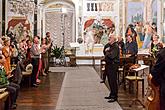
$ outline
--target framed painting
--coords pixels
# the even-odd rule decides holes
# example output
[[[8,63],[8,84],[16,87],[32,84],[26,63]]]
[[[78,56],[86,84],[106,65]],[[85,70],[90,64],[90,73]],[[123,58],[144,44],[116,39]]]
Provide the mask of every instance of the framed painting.
[[[143,22],[144,8],[144,2],[134,2],[130,1],[132,2],[128,2],[127,7],[127,26],[129,24],[133,24],[137,22]]]

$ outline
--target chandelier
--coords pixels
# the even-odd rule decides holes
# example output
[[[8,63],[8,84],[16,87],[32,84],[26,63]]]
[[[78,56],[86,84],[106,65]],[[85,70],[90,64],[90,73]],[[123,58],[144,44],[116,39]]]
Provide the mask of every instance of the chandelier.
[[[25,15],[26,16],[30,14],[30,15],[37,11],[37,6],[35,5],[34,0],[8,0],[10,5],[9,10],[15,14]]]

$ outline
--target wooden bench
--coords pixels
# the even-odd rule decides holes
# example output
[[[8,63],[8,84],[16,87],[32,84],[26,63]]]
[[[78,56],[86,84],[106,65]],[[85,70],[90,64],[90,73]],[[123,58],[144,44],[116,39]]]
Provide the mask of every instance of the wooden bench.
[[[31,80],[32,68],[33,68],[32,64],[28,64],[26,67],[26,71],[23,71],[22,73],[23,77],[27,77],[28,79],[29,87],[31,84]]]
[[[0,110],[3,110],[5,101],[6,101],[9,95],[9,92],[7,91],[3,91],[5,92],[1,92],[0,95]]]

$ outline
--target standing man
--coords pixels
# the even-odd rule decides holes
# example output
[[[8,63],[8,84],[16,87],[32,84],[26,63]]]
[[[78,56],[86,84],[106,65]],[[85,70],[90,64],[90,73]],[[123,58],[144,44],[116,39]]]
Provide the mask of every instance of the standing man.
[[[33,44],[30,50],[32,60],[32,64],[33,66],[31,80],[32,78],[31,82],[33,87],[37,87],[38,86],[36,81],[37,79],[37,74],[39,66],[39,62],[41,51],[42,53],[42,47],[40,50],[39,40],[39,36],[35,36],[34,39]]]
[[[119,53],[120,55],[118,43],[117,44],[115,35],[110,35],[108,39],[108,43],[105,48],[105,56],[106,66],[107,78],[108,76],[108,81],[110,88],[111,91],[108,97],[105,97],[105,99],[109,99],[108,103],[109,102],[111,102],[109,103],[117,101],[118,95],[117,77],[117,73],[119,64]]]
[[[162,49],[161,49],[157,56],[157,60],[155,65],[151,70],[151,74],[153,78],[157,83],[160,87],[160,110],[165,110],[165,48],[164,48]]]
[[[49,46],[47,53],[48,51],[48,58],[47,56],[48,60],[48,64],[46,68],[45,66],[45,73],[48,74],[49,68],[50,65],[49,65],[51,54],[52,40],[50,34],[50,32],[47,32],[46,35],[47,45],[50,44],[51,44],[50,47]]]

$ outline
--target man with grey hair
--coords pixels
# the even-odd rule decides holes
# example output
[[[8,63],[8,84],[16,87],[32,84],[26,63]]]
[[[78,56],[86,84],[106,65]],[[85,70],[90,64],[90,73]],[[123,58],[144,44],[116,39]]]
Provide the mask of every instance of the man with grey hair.
[[[110,35],[108,39],[108,44],[105,45],[104,52],[106,64],[106,74],[108,78],[108,82],[110,87],[110,93],[108,97],[105,97],[105,99],[109,99],[108,103],[109,102],[111,102],[109,103],[117,101],[118,95],[117,96],[118,92],[117,79],[117,74],[119,63],[119,55],[120,55],[118,43],[116,41],[116,36],[114,35]]]

